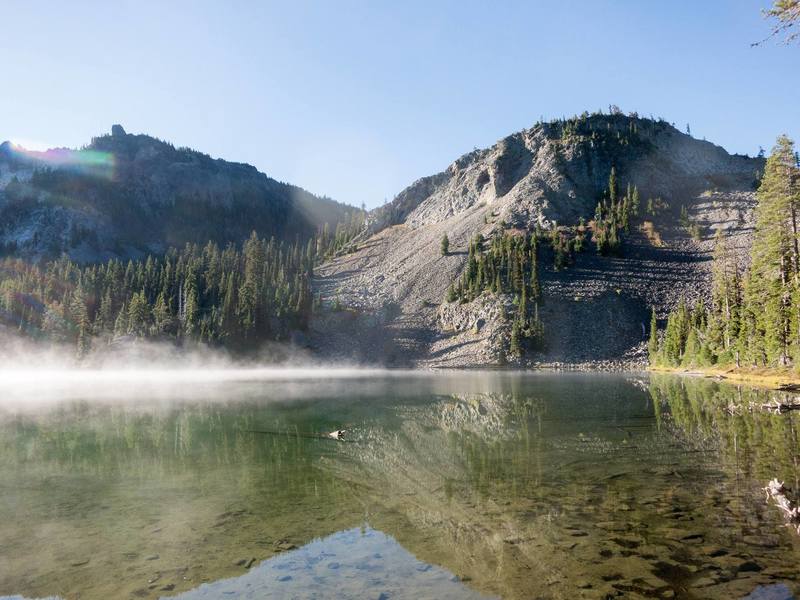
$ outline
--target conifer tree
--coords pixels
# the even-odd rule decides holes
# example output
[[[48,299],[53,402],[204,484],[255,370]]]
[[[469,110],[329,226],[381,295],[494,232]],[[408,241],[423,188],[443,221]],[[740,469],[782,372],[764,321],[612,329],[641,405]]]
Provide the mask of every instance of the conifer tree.
[[[521,288],[521,293],[519,298],[518,313],[518,320],[522,328],[525,329],[527,328],[528,320],[528,314],[527,287],[523,280]]]
[[[616,171],[614,166],[612,166],[610,171],[608,187],[609,197],[610,202],[612,205],[616,202],[617,196],[617,186]]]
[[[702,365],[716,363],[744,366],[784,366],[800,358],[800,285],[797,220],[798,207],[800,203],[800,174],[791,140],[781,135],[766,163],[764,175],[757,193],[756,222],[748,271],[740,277],[734,260],[721,232],[717,232],[712,280],[712,302],[707,309],[700,301],[687,321],[684,303],[669,316],[662,353],[671,365],[680,362]]]
[[[793,143],[785,136],[781,136],[767,161],[763,178],[757,194],[758,202],[756,209],[756,228],[751,252],[752,292],[761,298],[764,308],[761,321],[765,336],[765,348],[768,362],[777,361],[781,366],[788,363],[790,335],[789,326],[789,305],[792,285],[797,285],[798,269],[797,207],[800,202],[800,174],[794,160]]]
[[[522,355],[522,349],[520,339],[521,333],[521,329],[519,321],[516,318],[513,322],[510,337],[510,344],[509,346],[510,352],[513,356],[518,357]]]
[[[143,292],[139,292],[134,294],[131,298],[130,304],[128,306],[128,322],[127,333],[139,337],[143,337],[147,334],[149,327],[149,309],[148,304]]]
[[[115,320],[114,329],[114,336],[117,337],[125,335],[128,333],[128,325],[129,321],[128,312],[125,303],[123,303],[120,308],[117,316]]]
[[[659,349],[657,327],[657,323],[655,307],[652,307],[651,314],[648,347],[648,351],[650,364],[653,365],[657,363],[657,358]]]
[[[153,331],[155,335],[160,335],[166,332],[171,322],[171,317],[164,293],[159,293],[152,311],[153,317]]]
[[[681,366],[695,366],[700,352],[700,344],[697,335],[697,329],[694,327],[689,327],[684,349],[681,358]]]

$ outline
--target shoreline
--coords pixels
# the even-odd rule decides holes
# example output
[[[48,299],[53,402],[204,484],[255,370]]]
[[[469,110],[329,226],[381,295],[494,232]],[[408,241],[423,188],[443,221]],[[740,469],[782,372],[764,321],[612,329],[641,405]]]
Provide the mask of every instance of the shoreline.
[[[653,373],[670,373],[718,379],[781,391],[800,391],[800,374],[789,368],[738,368],[734,367],[722,368],[711,368],[655,367],[651,366],[646,369]]]

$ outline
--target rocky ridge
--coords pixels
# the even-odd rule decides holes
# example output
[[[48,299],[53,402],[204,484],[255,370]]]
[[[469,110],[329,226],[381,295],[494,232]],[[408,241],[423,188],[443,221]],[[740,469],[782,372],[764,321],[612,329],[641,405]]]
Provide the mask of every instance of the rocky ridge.
[[[743,261],[750,242],[755,183],[764,160],[729,154],[719,146],[687,136],[664,122],[613,113],[542,124],[504,138],[491,148],[469,152],[436,175],[417,180],[390,203],[370,213],[366,233],[355,242],[356,250],[326,263],[318,272],[315,289],[335,311],[325,311],[314,322],[311,339],[315,350],[323,355],[345,354],[355,361],[418,367],[494,367],[509,363],[504,350],[508,323],[499,317],[505,298],[482,297],[469,305],[443,305],[446,289],[465,267],[468,243],[479,232],[487,239],[503,230],[549,229],[591,219],[613,164],[622,190],[629,183],[639,189],[644,213],[648,199],[654,200],[654,214],[641,216],[624,242],[622,257],[598,256],[590,242],[567,269],[555,270],[547,249],[541,251],[540,268],[543,296],[540,311],[548,341],[546,352],[526,357],[516,366],[547,365],[561,367],[579,365],[630,366],[644,363],[644,343],[651,305],[662,318],[683,296],[691,300],[708,295],[707,282],[715,232],[720,228]],[[450,254],[441,257],[438,243],[446,233],[450,241]],[[694,228],[690,231],[680,217],[684,206]]]

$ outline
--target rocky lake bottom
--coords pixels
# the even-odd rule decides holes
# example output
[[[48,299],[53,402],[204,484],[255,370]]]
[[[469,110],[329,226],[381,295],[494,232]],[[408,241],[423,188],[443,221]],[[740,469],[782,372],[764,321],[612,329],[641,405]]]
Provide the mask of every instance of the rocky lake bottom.
[[[800,594],[800,537],[762,490],[773,477],[800,490],[796,414],[775,414],[753,408],[780,398],[779,394],[705,379],[655,374],[539,374],[476,372],[342,374],[333,371],[299,377],[251,376],[173,383],[167,378],[122,384],[44,385],[36,382],[0,392],[0,598],[389,598],[738,598],[784,600]],[[329,439],[327,431],[347,430],[343,440]]]

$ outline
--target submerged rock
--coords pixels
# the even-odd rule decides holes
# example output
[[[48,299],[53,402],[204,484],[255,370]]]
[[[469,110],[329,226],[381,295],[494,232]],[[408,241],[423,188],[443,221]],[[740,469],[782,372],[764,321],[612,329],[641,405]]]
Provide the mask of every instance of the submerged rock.
[[[81,559],[74,561],[70,563],[70,566],[74,567],[78,567],[86,565],[90,562],[90,561],[89,557],[85,559]]]

